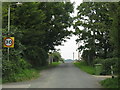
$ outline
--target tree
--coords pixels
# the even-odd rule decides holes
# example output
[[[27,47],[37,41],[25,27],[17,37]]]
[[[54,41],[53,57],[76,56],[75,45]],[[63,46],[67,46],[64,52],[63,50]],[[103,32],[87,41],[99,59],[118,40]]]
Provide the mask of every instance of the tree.
[[[113,21],[111,26],[110,35],[110,40],[114,47],[114,52],[115,56],[120,57],[120,52],[119,54],[120,46],[120,38],[119,33],[120,29],[119,31],[120,27],[119,29],[120,22],[119,19],[120,15],[119,10],[120,12],[120,2],[115,2],[117,3],[113,3],[109,4],[110,9],[110,13],[109,11],[111,17]],[[114,4],[114,8],[113,6]]]
[[[46,62],[47,59],[39,55],[40,54],[47,56],[49,50],[53,50],[55,49],[54,47],[58,45],[62,45],[60,44],[66,40],[64,39],[69,37],[68,36],[72,33],[66,29],[71,26],[72,21],[73,21],[71,16],[70,15],[73,11],[73,6],[71,3],[57,2],[53,3],[49,2],[33,2],[27,3],[25,2],[20,6],[11,5],[11,25],[18,28],[21,32],[23,36],[22,37],[22,38],[18,40],[22,43],[21,44],[25,46],[25,48],[23,57],[24,57],[29,61],[33,63],[30,63],[34,65],[35,61],[37,65],[37,59],[41,60],[43,60],[39,62]],[[4,22],[3,28],[6,28],[7,26],[7,13],[8,5],[11,4],[15,4],[14,2],[12,3],[4,3],[3,6],[3,24]],[[30,54],[32,54],[33,58],[30,58]],[[10,32],[12,31],[12,28],[11,27]],[[17,34],[15,37],[16,38]],[[25,52],[30,52],[28,53]],[[38,65],[35,66],[40,66]],[[45,65],[44,63],[43,65]],[[31,59],[33,60],[30,60]]]
[[[113,20],[111,28],[112,28],[110,31],[110,40],[112,43],[114,48],[113,52],[115,53],[113,53],[115,58],[116,56],[118,59],[117,61],[118,65],[117,63],[118,76],[119,74],[118,80],[120,83],[120,70],[118,69],[120,65],[120,58],[119,60],[120,56],[120,52],[119,54],[120,48],[120,37],[119,32],[120,34],[120,27],[119,29],[120,23],[119,19],[120,17],[120,2],[115,2],[117,3],[113,3],[109,4],[109,5],[111,12],[108,13],[110,13]],[[113,6],[114,4],[114,8]]]
[[[91,58],[92,59],[88,60],[89,61],[91,60],[91,63],[96,57],[105,58],[110,57],[109,52],[113,50],[112,45],[110,45],[109,38],[110,34],[109,36],[109,30],[112,28],[108,27],[112,25],[112,21],[110,17],[108,3],[99,3],[95,2],[97,3],[91,2],[89,3],[85,2],[87,3],[82,3],[78,8],[78,14],[76,18],[76,22],[74,26],[74,27],[76,30],[75,34],[79,36],[79,39],[78,37],[77,42],[82,41],[84,42],[84,46],[80,46],[79,49],[82,50],[88,50],[90,51],[89,56],[90,54]],[[84,29],[82,30],[79,29],[79,25],[80,26],[84,27]]]

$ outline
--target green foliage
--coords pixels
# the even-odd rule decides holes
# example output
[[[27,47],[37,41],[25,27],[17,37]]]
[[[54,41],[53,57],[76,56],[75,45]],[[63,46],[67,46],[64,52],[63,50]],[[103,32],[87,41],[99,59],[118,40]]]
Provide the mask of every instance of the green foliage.
[[[55,51],[56,52],[54,52],[51,54],[53,58],[53,62],[57,62],[61,60],[61,56],[60,53]]]
[[[84,50],[82,54],[82,58],[88,65],[92,65],[93,60],[94,52],[93,50]]]
[[[9,36],[16,38],[15,39],[15,43],[14,48],[10,48],[10,55],[9,56],[11,57],[8,57],[12,60],[18,60],[22,57],[23,53],[23,50],[25,50],[25,46],[21,44],[21,42],[20,41],[23,35],[21,31],[19,31],[21,30],[16,27],[12,26],[11,27],[12,30],[9,32]],[[7,48],[4,48],[3,46],[2,51],[3,54],[2,57],[3,60],[7,60],[8,55],[7,57],[8,54],[7,53]],[[5,27],[2,31],[3,36],[1,37],[5,38],[3,37],[8,37],[7,27],[6,29]]]
[[[26,69],[30,69],[31,67],[31,65],[23,59],[21,59],[16,61],[12,60],[7,61],[9,60],[3,60],[2,63],[2,73],[3,81],[6,80],[10,81],[13,80],[11,77],[17,75],[15,74],[20,74],[21,73]]]
[[[25,57],[28,61],[33,67],[40,67],[48,64],[47,63],[48,56],[45,50],[37,46],[32,47],[34,46],[31,46],[27,47],[28,48],[24,51],[24,55]]]
[[[102,63],[104,59],[96,58],[93,63],[94,64],[102,64]]]
[[[55,67],[59,65],[61,63],[57,62],[53,62],[50,66],[51,67]]]
[[[115,57],[119,57],[120,59],[120,52],[119,54],[120,48],[120,34],[119,36],[120,30],[119,26],[120,24],[120,19],[119,21],[120,13],[120,2],[115,2],[117,3],[113,3],[109,4],[110,9],[110,11],[111,9],[110,14],[113,20],[111,28],[112,28],[110,31],[110,40],[112,43],[114,47],[114,51],[113,49],[114,55]],[[113,6],[114,4],[114,8]]]
[[[23,58],[25,56],[24,53],[29,51],[31,53],[36,55],[33,55],[34,60],[37,64],[37,59],[42,59],[38,61],[39,63],[42,62],[43,66],[46,62],[46,58],[43,57],[48,55],[46,54],[50,51],[48,50],[52,50],[56,49],[53,47],[60,45],[64,40],[65,42],[65,38],[69,38],[68,37],[71,33],[71,31],[66,30],[71,26],[72,22],[73,21],[71,16],[70,15],[73,11],[73,5],[70,3],[57,2],[53,3],[47,2],[38,2],[36,3],[32,2],[26,3],[28,2],[22,2],[24,3],[20,6],[16,6],[14,2],[12,3],[5,3],[3,5],[3,24],[4,22],[3,28],[6,29],[7,27],[7,18],[8,8],[9,4],[11,4],[11,8],[10,6],[11,12],[11,21],[11,26],[14,26],[14,28],[12,28],[10,28],[10,36],[14,36],[15,38],[16,50],[12,49],[14,50],[16,55],[20,56],[19,52],[18,54],[16,53],[21,51],[20,50],[24,51],[25,52],[21,53]],[[41,53],[45,53],[40,56],[39,58],[39,51],[37,51],[37,49],[40,50]],[[25,47],[24,49],[22,48],[18,49],[19,46],[23,46]],[[17,34],[17,32],[21,32],[22,36],[19,34]],[[6,31],[6,35],[3,33],[4,36],[7,36],[7,29]],[[36,49],[32,47],[33,45],[37,47]],[[33,49],[31,50],[33,51],[27,50],[31,48],[30,47]],[[6,56],[8,54],[4,54],[6,58]],[[29,54],[27,58],[29,58],[30,55]],[[16,29],[15,28],[19,28],[19,29],[14,30]],[[14,32],[12,35],[11,33],[14,31]],[[15,59],[16,59],[15,55],[14,58]],[[19,37],[21,38],[16,38]]]
[[[7,61],[7,48],[3,48],[2,53],[3,51],[3,79],[7,80],[8,81],[18,81],[22,79],[23,78],[18,78],[19,76],[24,78],[25,79],[24,77],[25,73],[27,76],[25,76],[29,78],[29,76],[32,77],[32,70],[28,71],[27,69],[28,69],[31,67],[40,67],[44,66],[48,64],[47,60],[48,58],[48,54],[49,50],[54,50],[55,48],[53,47],[60,45],[65,39],[66,38],[71,35],[72,32],[67,30],[72,24],[73,20],[71,16],[70,15],[73,11],[73,5],[70,3],[57,2],[53,3],[49,2],[23,2],[23,4],[19,6],[17,6],[16,7],[15,2],[4,2],[3,5],[2,11],[3,15],[2,16],[3,30],[2,35],[3,33],[3,37],[9,37],[7,36],[14,37],[15,37],[15,46],[14,48],[10,48],[10,59],[11,60]],[[7,31],[8,26],[8,7],[10,4],[10,30],[9,34]],[[55,54],[55,59],[59,60],[59,55]],[[23,73],[23,74],[20,73],[24,72]]]
[[[28,3],[24,2],[23,5],[16,7],[12,7],[11,5],[11,17],[12,21],[11,24],[15,26],[20,28],[24,35],[21,42],[23,43],[21,44],[28,45],[30,43],[34,44],[35,46],[36,44],[38,45],[46,51],[48,52],[51,48],[51,50],[55,49],[54,46],[62,45],[61,44],[62,42],[66,40],[64,39],[67,38],[71,33],[71,31],[66,30],[71,26],[72,22],[73,21],[71,15],[70,17],[70,13],[72,13],[73,9],[73,5],[70,3],[54,2],[56,3],[46,2],[36,2],[38,3],[30,2]],[[6,19],[6,16],[4,16],[3,19]],[[5,25],[7,25],[6,21],[5,23],[4,21]],[[30,41],[29,39],[32,37],[32,38]],[[3,11],[4,12],[7,10]]]
[[[58,66],[60,63],[58,62],[52,62],[52,63],[46,66],[36,67],[35,69],[39,71],[40,71],[51,68]]]
[[[119,29],[120,23],[120,19],[119,21],[120,13],[120,2],[114,2],[110,3],[106,2],[98,3],[100,2],[85,2],[81,4],[77,7],[78,11],[77,17],[75,17],[75,22],[74,27],[76,31],[73,33],[79,37],[76,41],[79,43],[82,42],[83,44],[84,45],[79,45],[81,46],[77,49],[81,52],[82,52],[82,56],[83,60],[84,60],[90,65],[94,63],[92,62],[102,63],[103,67],[103,73],[108,74],[110,74],[110,66],[113,65],[114,69],[114,73],[117,74],[120,72],[120,70],[116,68],[118,67],[116,66],[120,66],[119,59],[117,62],[115,58],[116,57],[120,58],[120,52],[119,54],[120,48],[120,35],[118,35],[120,32],[120,27]],[[94,58],[102,58],[100,59],[94,60],[96,59]],[[82,30],[80,27],[81,25],[83,28]]]
[[[100,82],[103,87],[104,85],[104,88],[120,88],[119,83],[120,82],[118,78],[110,78],[106,79]]]
[[[75,67],[76,66],[82,70],[90,74],[94,75],[95,73],[95,68],[92,66],[87,65],[86,62],[82,61],[74,63]]]
[[[64,63],[65,63],[64,59],[62,58],[59,60]]]
[[[20,81],[29,80],[35,78],[37,78],[39,75],[38,71],[37,71],[34,69],[23,69],[21,72],[15,73],[10,74],[9,76],[5,78],[4,76],[2,80],[3,83],[12,82],[16,82]]]
[[[101,73],[106,74],[111,74],[111,66],[113,66],[113,68],[114,74],[118,74],[118,58],[113,58],[101,59],[97,58],[99,59],[94,60],[94,64],[98,64],[98,63],[102,64],[103,68],[103,72]]]
[[[109,5],[113,3],[107,3],[91,2],[85,2],[81,4],[80,4],[77,9],[78,9],[78,14],[76,18],[76,21],[74,27],[76,29],[75,36],[76,34],[79,38],[76,40],[79,44],[79,42],[83,42],[84,45],[82,45],[77,49],[82,52],[83,50],[83,55],[81,56],[86,59],[87,63],[91,64],[93,60],[97,57],[102,58],[109,58],[114,56],[113,53],[113,44],[111,44],[110,38],[111,36],[109,32],[112,30],[112,26],[111,28],[113,22],[113,18],[111,16],[110,11],[111,13]],[[81,30],[79,27],[80,26],[84,27],[85,28]]]

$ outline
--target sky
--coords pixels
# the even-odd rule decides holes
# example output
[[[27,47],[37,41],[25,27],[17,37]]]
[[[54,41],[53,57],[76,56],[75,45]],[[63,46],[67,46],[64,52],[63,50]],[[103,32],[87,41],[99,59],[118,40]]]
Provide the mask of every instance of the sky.
[[[67,59],[73,59],[73,52],[74,54],[74,60],[77,59],[78,59],[78,53],[77,49],[78,47],[78,43],[77,45],[75,40],[77,39],[77,36],[73,35],[71,36],[73,37],[69,37],[71,38],[66,40],[68,41],[61,44],[64,44],[64,46],[57,46],[56,49],[60,49],[60,51],[59,51],[61,54],[62,58]],[[70,0],[71,2],[75,2],[74,7],[76,8],[79,4],[80,5],[81,2],[82,4],[82,0]],[[75,9],[73,15],[76,16],[77,14],[77,10]],[[74,31],[74,29],[72,28],[69,29]]]

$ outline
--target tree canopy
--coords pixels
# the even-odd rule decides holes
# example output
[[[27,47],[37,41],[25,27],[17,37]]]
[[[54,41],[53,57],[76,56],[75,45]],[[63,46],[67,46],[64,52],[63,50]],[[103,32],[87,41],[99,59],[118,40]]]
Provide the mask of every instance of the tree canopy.
[[[117,3],[96,2],[87,2],[80,4],[77,9],[78,9],[78,13],[76,19],[76,23],[75,21],[74,27],[76,31],[76,32],[73,33],[76,35],[78,35],[79,38],[76,40],[79,44],[79,42],[83,42],[83,46],[82,44],[79,48],[78,47],[79,51],[83,51],[82,57],[90,64],[96,58],[102,58],[106,59],[107,58],[116,57],[118,55],[116,51],[118,51],[118,47],[117,47],[119,40],[118,34],[119,28],[116,27],[118,27],[119,19],[118,21],[119,11],[119,7],[120,7],[119,3],[115,2]],[[82,30],[80,30],[80,26],[84,27],[84,29]],[[115,7],[112,6],[114,5]]]

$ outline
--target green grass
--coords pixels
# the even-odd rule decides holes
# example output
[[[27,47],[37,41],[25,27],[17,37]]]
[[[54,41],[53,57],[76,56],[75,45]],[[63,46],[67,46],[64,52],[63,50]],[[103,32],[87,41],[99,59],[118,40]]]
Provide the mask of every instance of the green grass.
[[[91,66],[88,66],[85,62],[81,61],[82,62],[75,62],[74,65],[81,69],[81,70],[86,72],[92,75],[96,74],[95,73],[95,68]]]
[[[25,69],[18,73],[15,73],[11,75],[10,76],[3,79],[2,82],[3,83],[5,83],[16,82],[29,80],[37,78],[40,76],[40,71],[42,71],[42,70],[50,68],[55,67],[61,63],[58,62],[53,62],[52,64],[45,66],[40,67],[35,69]]]
[[[120,85],[118,83],[118,78],[109,78],[107,79],[106,79],[100,82],[103,87],[106,88],[120,88]]]
[[[55,67],[59,65],[61,63],[57,62],[53,62],[50,66],[51,67]]]
[[[3,83],[13,82],[17,82],[22,81],[29,80],[39,77],[39,72],[37,70],[33,69],[25,69],[20,72],[18,73],[15,73],[11,75],[10,76],[3,79],[2,82]]]

